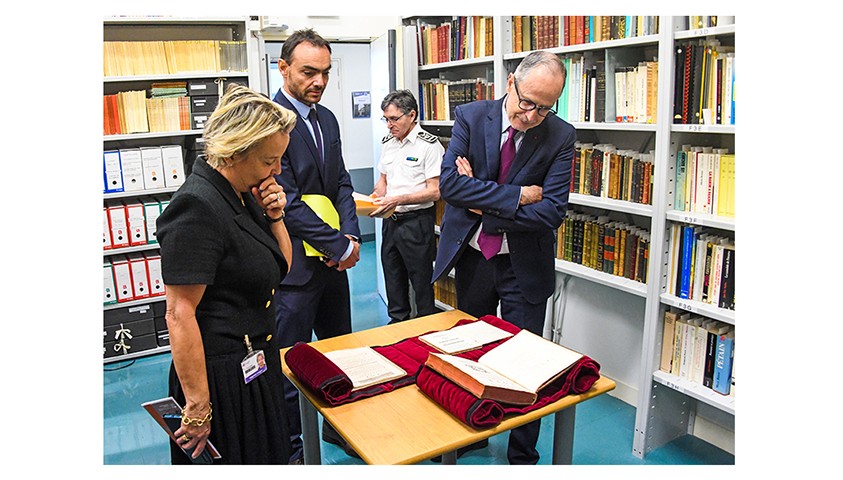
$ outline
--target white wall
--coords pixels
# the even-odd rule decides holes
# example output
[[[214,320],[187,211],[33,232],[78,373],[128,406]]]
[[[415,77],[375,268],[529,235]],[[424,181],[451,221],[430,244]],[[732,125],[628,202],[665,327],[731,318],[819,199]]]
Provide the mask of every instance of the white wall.
[[[569,348],[586,353],[601,364],[601,373],[615,380],[617,384],[616,390],[610,394],[632,405],[637,404],[637,393],[640,380],[640,363],[643,335],[645,302],[644,298],[580,278],[557,272],[557,289],[563,292],[557,301],[557,312],[563,311],[561,343]]]
[[[398,28],[402,23],[401,16],[300,16],[280,15],[282,16],[261,16],[261,24],[265,38],[272,39],[276,36],[281,40],[299,28],[313,27],[322,37],[332,41],[370,41],[384,34],[387,30]],[[282,30],[283,25],[288,28]]]
[[[373,167],[372,123],[370,118],[352,118],[352,91],[370,91],[372,82],[371,78],[369,44],[353,43],[332,43],[332,67],[329,81],[320,104],[330,109],[339,120],[344,159],[348,170]],[[273,62],[269,69],[269,94],[273,97],[284,81]],[[276,59],[280,53],[281,42],[267,42],[266,51],[272,60]],[[372,115],[380,116],[379,110],[373,110]]]

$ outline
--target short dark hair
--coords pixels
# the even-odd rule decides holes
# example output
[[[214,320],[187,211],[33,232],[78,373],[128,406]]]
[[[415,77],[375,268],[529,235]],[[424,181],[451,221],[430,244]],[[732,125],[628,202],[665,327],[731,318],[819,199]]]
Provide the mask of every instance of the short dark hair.
[[[408,114],[414,110],[418,113],[418,104],[414,96],[410,90],[397,90],[386,95],[381,104],[381,109],[384,110],[391,104],[403,112],[401,113]]]
[[[330,54],[332,51],[329,42],[319,35],[316,31],[311,28],[297,30],[284,41],[280,55],[280,59],[284,60],[287,64],[291,64],[294,49],[302,42],[307,42],[319,48],[324,47],[328,49]]]

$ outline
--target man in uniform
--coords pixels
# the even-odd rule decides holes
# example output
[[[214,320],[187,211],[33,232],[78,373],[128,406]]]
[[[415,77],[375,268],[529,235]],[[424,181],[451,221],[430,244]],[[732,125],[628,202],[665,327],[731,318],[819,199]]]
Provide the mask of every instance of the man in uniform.
[[[378,167],[380,175],[372,194],[378,207],[370,216],[380,216],[394,209],[394,213],[383,220],[381,257],[384,273],[390,323],[414,318],[409,289],[412,285],[416,308],[416,317],[435,313],[433,286],[430,282],[435,254],[435,201],[439,199],[439,178],[444,149],[437,137],[423,130],[418,123],[418,105],[413,95],[407,90],[400,90],[388,94],[380,105],[390,134],[383,138],[381,155]]]

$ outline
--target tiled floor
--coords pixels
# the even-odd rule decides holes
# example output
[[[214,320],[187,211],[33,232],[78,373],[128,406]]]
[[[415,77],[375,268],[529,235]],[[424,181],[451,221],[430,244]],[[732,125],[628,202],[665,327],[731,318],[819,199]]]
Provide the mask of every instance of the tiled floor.
[[[137,465],[169,464],[168,439],[139,405],[146,401],[167,395],[166,385],[170,362],[170,354],[161,354],[130,361],[104,364],[104,409],[104,464]],[[643,461],[632,454],[632,445],[635,415],[633,407],[608,395],[603,395],[577,406],[573,459],[576,465],[734,465],[734,456],[692,436],[681,437],[648,454]],[[383,325],[388,321],[384,304],[377,292],[375,283],[376,261],[375,242],[366,242],[361,249],[361,262],[349,272],[352,294],[352,315],[355,331]],[[504,433],[491,438],[489,448],[471,452],[460,458],[458,463],[468,465],[491,465],[506,464],[506,447],[508,434]],[[338,465],[352,465],[363,464],[360,460],[346,456],[338,447],[322,442],[323,463]],[[540,464],[549,464],[552,444],[552,417],[546,417],[543,421],[538,446],[541,456]],[[434,464],[426,460],[423,464]]]

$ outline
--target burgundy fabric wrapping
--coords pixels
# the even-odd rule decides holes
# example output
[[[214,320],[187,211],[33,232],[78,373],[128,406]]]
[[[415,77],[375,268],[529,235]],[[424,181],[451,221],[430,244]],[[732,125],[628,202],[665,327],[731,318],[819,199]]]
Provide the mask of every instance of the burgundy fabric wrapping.
[[[459,420],[476,429],[492,427],[500,423],[505,415],[526,413],[554,402],[571,393],[579,394],[588,391],[599,377],[599,364],[585,355],[565,374],[538,392],[538,397],[535,403],[527,406],[506,404],[486,399],[479,399],[469,392],[426,366],[422,366],[417,376],[417,385],[420,390],[443,407]]]
[[[311,390],[319,394],[323,400],[332,405],[341,403],[351,394],[352,382],[337,366],[320,352],[308,344],[299,342],[285,353],[285,360],[290,369],[300,381]]]
[[[299,343],[290,348],[285,355],[285,362],[302,384],[328,404],[335,406],[387,392],[415,383],[418,370],[425,362],[429,353],[437,351],[414,336],[391,345],[371,347],[409,373],[405,377],[352,392],[352,382],[336,365],[320,352],[306,343]],[[514,334],[521,330],[510,323],[493,316],[486,316],[479,318]],[[498,342],[484,346],[482,352],[472,351],[467,354],[476,355],[475,359],[485,351],[501,343]],[[460,319],[454,326],[474,321],[469,319]]]
[[[399,379],[352,392],[352,381],[332,362],[323,354],[306,343],[298,343],[286,352],[285,359],[288,366],[302,384],[328,404],[335,406],[380,394],[414,383],[427,395],[463,422],[475,428],[484,428],[498,425],[505,414],[526,412],[553,402],[570,393],[581,393],[587,391],[599,377],[599,364],[586,356],[564,375],[540,392],[535,404],[528,406],[503,405],[494,401],[478,399],[468,392],[424,365],[429,353],[438,351],[414,336],[391,345],[371,347],[407,371],[408,375]],[[520,328],[502,319],[490,315],[478,318],[513,334],[519,333]],[[476,360],[486,352],[506,341],[506,339],[483,346],[478,349],[458,354],[462,357]],[[454,326],[474,321],[469,319],[461,319]]]
[[[426,366],[421,366],[417,376],[417,384],[420,390],[462,422],[474,428],[480,429],[495,426],[501,422],[505,414],[504,409],[498,402],[486,399],[479,399],[453,382]]]

